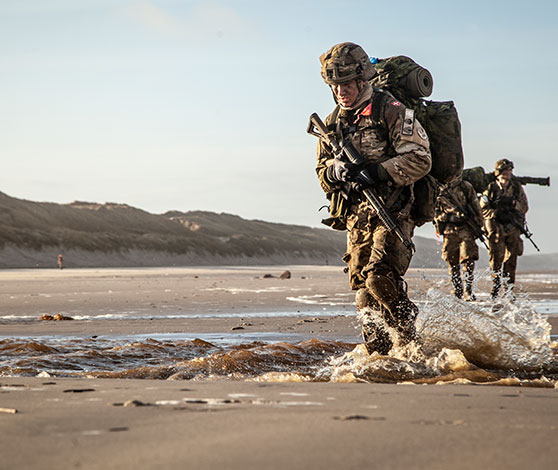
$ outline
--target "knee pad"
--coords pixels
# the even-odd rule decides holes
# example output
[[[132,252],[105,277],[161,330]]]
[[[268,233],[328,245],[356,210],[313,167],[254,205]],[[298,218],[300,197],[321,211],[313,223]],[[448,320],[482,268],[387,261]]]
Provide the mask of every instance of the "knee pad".
[[[379,310],[380,306],[374,297],[369,293],[368,289],[364,288],[357,289],[355,296],[355,303],[358,310],[368,307],[374,310]]]
[[[399,290],[397,284],[395,282],[385,275],[370,273],[366,280],[366,285],[370,294],[374,297],[374,299],[382,305],[388,308],[399,298]]]

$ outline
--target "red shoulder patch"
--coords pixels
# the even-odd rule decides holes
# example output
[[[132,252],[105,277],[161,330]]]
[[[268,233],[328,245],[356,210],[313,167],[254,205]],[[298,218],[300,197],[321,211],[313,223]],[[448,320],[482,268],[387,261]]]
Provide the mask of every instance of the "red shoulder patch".
[[[391,101],[391,105],[396,106],[401,106],[401,103],[397,101],[393,101],[392,103]]]
[[[360,114],[360,116],[370,116],[372,113],[372,103],[371,103],[367,105]]]

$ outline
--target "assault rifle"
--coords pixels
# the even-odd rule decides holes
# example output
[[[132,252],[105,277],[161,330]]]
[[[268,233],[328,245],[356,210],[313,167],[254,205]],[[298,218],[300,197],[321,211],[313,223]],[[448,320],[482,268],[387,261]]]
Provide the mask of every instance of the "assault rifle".
[[[471,229],[475,238],[480,240],[488,251],[489,248],[486,241],[484,232],[482,226],[479,226],[475,221],[476,215],[470,205],[471,204],[467,204],[464,209],[455,198],[451,191],[449,190],[444,194],[440,197],[448,196],[450,200],[454,207],[458,209],[461,213],[465,215],[465,222]]]
[[[514,179],[523,185],[530,184],[535,184],[543,186],[550,186],[550,177],[541,177],[519,176],[513,176],[512,174],[512,179]]]
[[[525,216],[516,211],[510,214],[510,220],[512,224],[519,228],[520,232],[533,244],[537,251],[540,251],[539,247],[535,243],[532,238],[533,234],[529,230],[527,225]]]
[[[483,167],[477,166],[478,167],[468,168],[463,170],[462,177],[465,180],[471,183],[474,187],[477,193],[481,193],[484,192],[490,183],[496,180],[494,172],[486,173]],[[512,175],[512,180],[518,181],[522,185],[531,184],[535,184],[543,186],[550,186],[550,177],[542,177],[518,176]]]
[[[415,247],[412,241],[408,239],[381,199],[373,188],[374,181],[370,176],[364,165],[364,160],[351,143],[345,139],[339,140],[332,134],[328,131],[325,125],[316,112],[310,116],[307,131],[310,134],[323,139],[332,148],[334,157],[339,160],[351,163],[357,166],[358,170],[358,174],[353,180],[362,183],[360,191],[373,208],[376,214],[387,229],[391,232],[395,233],[405,246],[414,253]]]
[[[460,206],[455,206],[467,216],[465,222],[472,230],[475,238],[480,240],[487,250],[489,249],[482,226],[479,226],[474,220],[475,215],[469,204],[467,205],[464,213]]]

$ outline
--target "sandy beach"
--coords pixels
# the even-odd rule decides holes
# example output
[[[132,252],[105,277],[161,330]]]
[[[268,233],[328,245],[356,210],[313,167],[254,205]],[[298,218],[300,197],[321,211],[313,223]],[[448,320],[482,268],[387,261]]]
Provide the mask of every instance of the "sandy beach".
[[[0,375],[0,432],[3,451],[0,468],[50,469],[55,468],[106,469],[171,468],[226,469],[278,468],[345,468],[491,469],[550,468],[557,462],[558,393],[552,382],[511,380],[472,384],[463,379],[425,386],[403,380],[399,383],[305,381],[300,363],[287,374],[264,371],[247,377],[233,374],[187,377],[174,374],[174,380],[126,378],[105,378],[81,372],[79,377],[44,372],[32,377],[25,373]],[[0,270],[0,344],[4,344],[4,358],[14,362],[19,348],[42,347],[60,351],[70,343],[110,344],[112,351],[136,343],[153,347],[198,339],[220,345],[227,343],[238,345],[221,357],[237,359],[252,342],[265,342],[254,354],[273,356],[267,343],[281,342],[289,350],[301,342],[317,341],[320,347],[351,351],[360,341],[360,328],[345,275],[339,267],[278,266],[241,268],[168,268],[56,270]],[[519,273],[520,289],[547,308],[558,295],[552,276],[533,273]],[[449,293],[444,270],[412,270],[407,277],[410,292],[423,293],[432,287]],[[31,360],[34,372],[41,370],[40,351]],[[548,314],[553,336],[557,333],[557,316]],[[41,320],[42,315],[58,315],[74,320]],[[486,279],[478,283],[481,303],[485,298]],[[68,356],[84,365],[82,345],[78,355]],[[149,356],[161,368],[165,362],[163,356]],[[292,274],[289,280],[279,278],[286,269]],[[312,359],[309,346],[303,351],[308,362]],[[206,360],[196,355],[189,363]],[[101,353],[94,364],[104,361]],[[126,358],[119,355],[114,364]]]

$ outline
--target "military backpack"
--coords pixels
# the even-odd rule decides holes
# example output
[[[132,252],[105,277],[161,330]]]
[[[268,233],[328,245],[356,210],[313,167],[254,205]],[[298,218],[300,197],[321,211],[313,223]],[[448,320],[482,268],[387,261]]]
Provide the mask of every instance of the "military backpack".
[[[406,56],[395,56],[384,59],[374,59],[374,66],[377,73],[370,81],[372,86],[389,91],[393,96],[407,107],[415,110],[415,116],[423,126],[429,137],[432,160],[432,167],[430,173],[414,184],[415,200],[411,214],[417,225],[421,225],[434,219],[434,212],[438,189],[438,183],[445,184],[461,174],[464,164],[461,136],[461,126],[457,111],[452,101],[437,102],[423,99],[431,94],[433,86],[433,80],[430,72]]]

